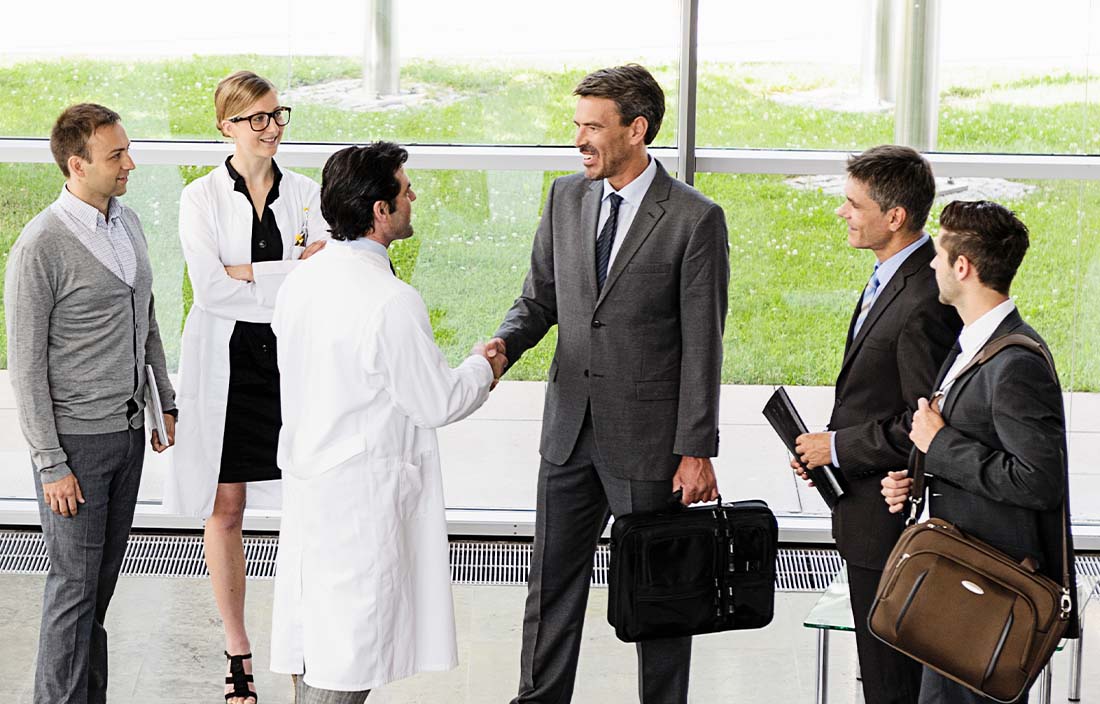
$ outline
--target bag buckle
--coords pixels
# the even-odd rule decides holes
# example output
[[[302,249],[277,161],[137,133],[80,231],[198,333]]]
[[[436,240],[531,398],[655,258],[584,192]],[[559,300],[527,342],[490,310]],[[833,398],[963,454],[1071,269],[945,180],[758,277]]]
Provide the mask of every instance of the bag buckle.
[[[1070,595],[1069,590],[1063,588],[1063,592],[1060,600],[1061,612],[1060,616],[1062,620],[1068,619],[1071,611],[1072,611],[1072,601]]]
[[[916,523],[920,510],[920,505],[923,501],[923,497],[910,497],[909,500],[911,505],[909,516],[906,521],[906,526],[910,526]]]

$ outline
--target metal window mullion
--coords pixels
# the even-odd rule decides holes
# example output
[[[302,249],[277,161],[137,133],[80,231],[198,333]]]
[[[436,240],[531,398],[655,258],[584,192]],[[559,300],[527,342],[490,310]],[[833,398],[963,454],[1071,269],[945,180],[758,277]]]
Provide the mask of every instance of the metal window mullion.
[[[693,186],[696,169],[696,153],[695,149],[696,135],[697,75],[698,25],[699,0],[681,0],[681,30],[678,96],[677,151],[676,173],[678,178],[688,184]]]
[[[576,171],[580,166],[573,147],[547,147],[411,145],[409,169],[532,171]],[[980,176],[1020,179],[1100,180],[1100,156],[956,153],[929,153],[928,157],[938,176]],[[843,174],[849,151],[838,151],[695,148],[693,173],[769,174],[788,175]],[[139,165],[217,165],[223,162],[231,147],[221,142],[136,140],[132,144]],[[279,160],[282,165],[298,168],[320,168],[331,154],[346,144],[289,143],[281,146]],[[53,163],[48,140],[0,138],[0,163]],[[668,170],[680,169],[678,148],[661,147],[649,150]]]

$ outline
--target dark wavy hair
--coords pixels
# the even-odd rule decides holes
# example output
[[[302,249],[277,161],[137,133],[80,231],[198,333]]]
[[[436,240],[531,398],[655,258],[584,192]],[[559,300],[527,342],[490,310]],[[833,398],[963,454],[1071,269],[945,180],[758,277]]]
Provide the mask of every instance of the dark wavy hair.
[[[642,116],[647,120],[648,126],[644,141],[647,145],[652,143],[660,129],[665,111],[665,97],[662,89],[650,72],[639,64],[629,64],[621,66],[601,69],[586,75],[574,89],[574,95],[582,97],[597,97],[610,99],[615,102],[620,114],[621,124],[625,126],[631,124],[637,117]]]
[[[974,267],[981,283],[1002,294],[1008,295],[1011,284],[1029,246],[1029,229],[1012,211],[997,203],[989,201],[955,201],[945,206],[940,215],[941,233],[939,237],[940,246],[947,252],[949,263],[953,264],[959,256],[965,256]]]
[[[393,142],[378,141],[364,146],[348,147],[333,154],[327,161],[322,171],[321,204],[322,215],[329,224],[332,238],[339,240],[356,240],[374,229],[373,206],[378,201],[386,202],[391,212],[396,209],[396,201],[401,189],[396,173],[408,159],[408,151]]]
[[[847,166],[847,174],[865,185],[872,200],[884,211],[900,206],[906,211],[905,229],[913,233],[920,232],[925,225],[935,197],[936,189],[932,167],[926,159],[910,147],[895,145],[880,145],[867,150],[857,156],[850,157]]]

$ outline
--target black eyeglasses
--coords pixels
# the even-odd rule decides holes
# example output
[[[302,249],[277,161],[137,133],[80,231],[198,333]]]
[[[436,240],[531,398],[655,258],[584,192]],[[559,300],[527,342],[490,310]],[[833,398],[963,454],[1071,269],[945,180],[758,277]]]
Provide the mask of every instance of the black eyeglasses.
[[[266,129],[273,118],[277,126],[286,126],[290,120],[291,107],[278,107],[274,111],[268,112],[259,112],[251,115],[229,118],[228,122],[237,123],[244,121],[248,121],[250,126],[253,131],[260,132]]]

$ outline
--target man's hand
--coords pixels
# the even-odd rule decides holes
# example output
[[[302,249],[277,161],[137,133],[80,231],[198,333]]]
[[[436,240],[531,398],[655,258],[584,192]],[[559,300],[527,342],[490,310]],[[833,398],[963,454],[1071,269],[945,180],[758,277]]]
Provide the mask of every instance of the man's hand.
[[[882,488],[881,492],[889,508],[889,513],[897,513],[903,510],[909,495],[913,480],[908,477],[908,470],[888,472],[888,475],[881,480]]]
[[[163,413],[165,428],[168,435],[168,441],[166,445],[160,441],[158,429],[152,429],[150,442],[153,450],[159,454],[174,444],[174,435],[176,419],[172,414]]]
[[[479,342],[474,345],[471,350],[471,356],[478,355],[483,356],[490,364],[494,378],[490,389],[495,388],[499,380],[507,363],[507,357],[501,352],[491,351],[488,343],[483,343]]]
[[[682,489],[682,496],[681,501],[684,505],[715,500],[718,496],[717,482],[712,463],[709,458],[683,456],[672,480],[672,491]]]
[[[327,240],[318,240],[308,245],[304,250],[299,258],[300,260],[304,260],[315,254],[325,247]]]
[[[507,366],[508,362],[506,355],[506,345],[503,339],[498,337],[494,337],[485,344],[485,354],[490,363],[493,367],[494,373],[494,380],[491,388],[495,388],[504,372],[504,368]],[[499,357],[499,367],[493,361]]]
[[[814,487],[814,484],[807,472],[798,461],[796,458],[792,458],[790,462],[790,466],[799,477],[806,482],[809,487]]]
[[[59,480],[42,484],[44,501],[54,513],[64,517],[72,517],[78,514],[77,505],[85,503],[79,484],[73,473]]]
[[[939,399],[937,396],[931,404],[926,398],[918,398],[918,409],[914,414],[912,421],[912,427],[909,437],[916,447],[922,452],[927,453],[928,449],[936,434],[946,425],[939,408]]]
[[[801,461],[811,469],[830,464],[832,460],[831,453],[831,433],[826,432],[802,434],[796,438],[796,452]]]
[[[226,274],[232,279],[248,282],[254,281],[252,264],[243,264],[224,267]]]

